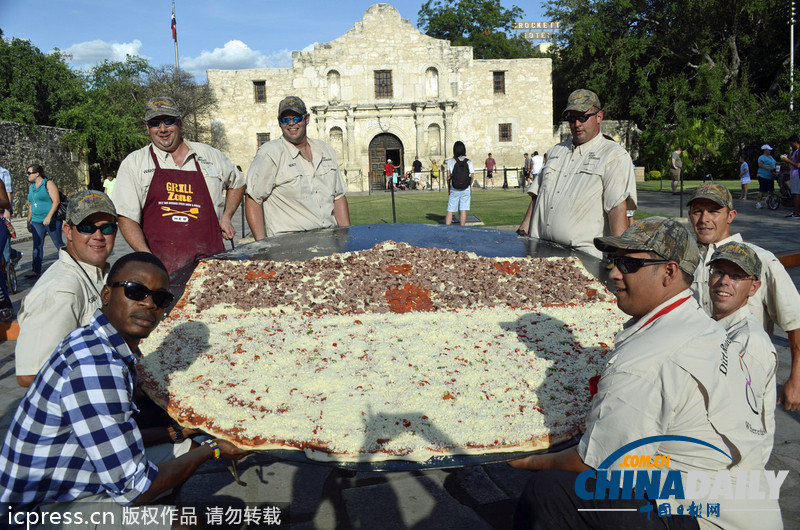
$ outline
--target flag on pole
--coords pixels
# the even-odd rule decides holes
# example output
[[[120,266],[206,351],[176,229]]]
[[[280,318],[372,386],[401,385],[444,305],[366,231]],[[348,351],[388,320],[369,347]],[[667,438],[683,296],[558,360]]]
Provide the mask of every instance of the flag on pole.
[[[177,39],[176,20],[174,10],[174,5],[171,20],[171,27],[173,40],[176,41]]]

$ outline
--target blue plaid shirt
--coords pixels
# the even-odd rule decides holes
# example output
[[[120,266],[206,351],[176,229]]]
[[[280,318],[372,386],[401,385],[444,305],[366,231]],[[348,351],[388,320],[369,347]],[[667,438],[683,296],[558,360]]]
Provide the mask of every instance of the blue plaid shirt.
[[[88,325],[75,330],[62,341],[38,374],[19,406],[0,451],[0,502],[16,511],[34,509],[43,503],[68,502],[95,494],[104,493],[119,504],[130,505],[149,488],[159,469],[145,458],[143,439],[132,414],[137,410],[132,400],[137,383],[136,358],[122,338],[98,309]]]

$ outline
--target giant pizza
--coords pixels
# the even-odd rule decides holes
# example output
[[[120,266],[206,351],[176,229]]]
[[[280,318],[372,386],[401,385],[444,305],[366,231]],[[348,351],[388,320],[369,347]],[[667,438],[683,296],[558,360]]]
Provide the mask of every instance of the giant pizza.
[[[603,368],[614,336],[625,318],[604,286],[589,274],[577,258],[490,258],[451,250],[418,248],[388,241],[371,249],[297,262],[211,260],[200,263],[174,311],[140,347],[144,355],[139,376],[146,391],[182,425],[196,427],[244,448],[259,450],[288,449],[305,451],[309,458],[353,462],[395,459],[423,461],[437,455],[462,455],[541,450],[569,439],[581,432],[590,401],[589,380]]]

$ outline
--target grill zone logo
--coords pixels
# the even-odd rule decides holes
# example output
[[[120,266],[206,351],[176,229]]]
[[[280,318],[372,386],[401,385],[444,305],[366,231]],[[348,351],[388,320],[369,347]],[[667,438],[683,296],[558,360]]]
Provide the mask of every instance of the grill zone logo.
[[[718,500],[778,500],[781,486],[790,471],[749,470],[737,473],[735,484],[729,470],[720,470],[715,472],[699,471],[687,471],[685,480],[679,470],[669,469],[670,455],[637,455],[628,453],[641,446],[664,441],[678,441],[699,444],[719,452],[735,463],[728,453],[700,439],[685,436],[661,435],[641,439],[625,445],[607,457],[597,469],[581,472],[574,483],[575,494],[583,500],[642,500],[646,502],[638,511],[647,514],[648,520],[653,507],[647,499],[658,499],[658,516],[678,515],[703,516],[703,503],[705,503],[705,517],[719,516],[720,509]],[[621,458],[620,469],[609,469],[610,465]],[[763,476],[768,491],[760,491],[759,484]],[[589,490],[588,479],[596,479],[594,490]],[[672,513],[673,504],[678,504],[676,513]],[[622,509],[619,511],[636,511],[631,509]],[[682,500],[687,502],[685,510]]]

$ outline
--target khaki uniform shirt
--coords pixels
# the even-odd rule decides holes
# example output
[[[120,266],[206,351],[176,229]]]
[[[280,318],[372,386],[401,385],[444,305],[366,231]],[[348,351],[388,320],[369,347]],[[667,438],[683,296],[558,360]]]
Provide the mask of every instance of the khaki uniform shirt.
[[[775,324],[785,331],[800,329],[800,295],[787,271],[774,254],[749,242],[745,242],[755,250],[762,263],[761,279],[762,284],[755,294],[747,302],[753,316],[763,325],[766,332],[771,335]],[[728,242],[742,242],[741,234],[735,234],[710,246],[704,251],[701,244],[700,249],[702,260],[695,272],[692,288],[693,294],[699,301],[706,313],[711,314],[712,310],[708,286],[710,270],[708,265],[716,249]]]
[[[339,168],[335,151],[326,143],[316,139],[308,138],[312,153],[312,161],[308,161],[297,147],[282,137],[261,145],[249,169],[247,177],[247,194],[263,207],[267,238],[280,233],[304,231],[338,226],[333,214],[333,202],[345,196],[347,187]]]
[[[745,390],[745,397],[752,414],[747,414],[746,426],[753,436],[763,436],[767,438],[762,446],[762,452],[758,457],[762,466],[766,465],[773,446],[775,431],[775,412],[777,397],[776,381],[777,355],[775,348],[769,337],[764,331],[760,323],[751,313],[749,307],[745,306],[717,322],[726,329],[730,343],[729,352],[738,351],[741,360],[740,368],[745,370],[748,384]],[[732,363],[732,369],[737,367]]]
[[[628,152],[617,144],[599,135],[586,143],[576,147],[571,141],[559,143],[547,152],[547,162],[526,191],[537,196],[532,216],[529,234],[534,237],[548,240],[583,251],[601,258],[603,254],[594,247],[593,238],[610,234],[606,213],[626,200],[628,210],[636,209],[637,194],[633,164]]]
[[[738,473],[764,469],[761,459],[769,436],[754,436],[746,427],[746,421],[752,414],[745,402],[745,376],[738,363],[738,351],[730,348],[724,328],[704,313],[687,289],[654,309],[637,321],[630,323],[616,336],[614,349],[603,372],[586,421],[586,430],[577,448],[578,454],[587,465],[598,469],[611,454],[625,445],[647,437],[662,435],[688,436],[709,443],[735,458],[741,455],[735,466],[732,459],[711,448],[695,443],[675,440],[655,442],[632,449],[630,455],[670,455],[669,469],[679,469],[685,482],[688,471],[705,472],[714,480],[718,471],[730,469],[735,492],[735,478]],[[780,523],[780,512],[732,511],[736,508],[778,509],[778,500],[753,501],[722,499],[700,499],[705,517],[707,503],[720,503],[720,516],[698,521],[701,527],[721,526],[725,528],[775,528],[775,522]],[[688,297],[686,301],[659,317],[651,319],[668,306]],[[621,457],[603,469],[620,469]],[[768,492],[766,483],[761,483],[761,492]],[[687,506],[690,500],[676,502]],[[726,367],[724,374],[720,367],[723,363]],[[677,506],[673,504],[672,513],[676,513]]]
[[[103,271],[91,265],[74,260],[63,247],[59,252],[59,257],[38,280],[22,303],[18,319],[20,331],[15,350],[16,376],[35,375],[45,363],[62,339],[75,329],[88,324],[95,311],[101,306],[100,292],[104,283]]]
[[[131,153],[122,161],[115,182],[112,198],[118,214],[141,224],[141,215],[153,176],[155,168],[149,149],[152,145],[161,168],[191,171],[196,171],[195,158],[198,161],[219,220],[224,212],[225,202],[225,190],[242,188],[245,184],[244,176],[222,152],[206,144],[183,140],[190,149],[182,166],[178,167],[170,153],[160,150],[152,144]]]

